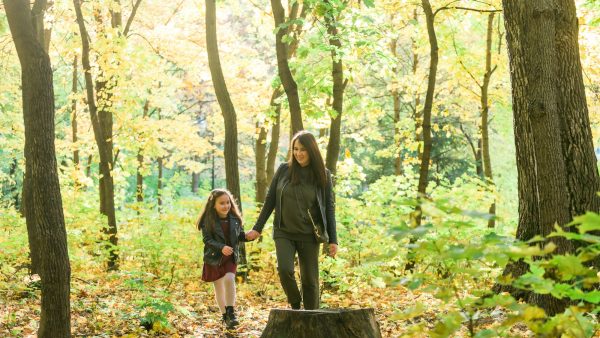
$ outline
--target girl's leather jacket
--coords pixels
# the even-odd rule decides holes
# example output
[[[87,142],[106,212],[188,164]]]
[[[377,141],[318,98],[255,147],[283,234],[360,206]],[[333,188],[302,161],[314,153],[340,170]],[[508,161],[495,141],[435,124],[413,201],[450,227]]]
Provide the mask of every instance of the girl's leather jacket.
[[[220,265],[223,255],[222,250],[226,243],[225,237],[221,226],[218,219],[214,227],[214,233],[211,227],[208,227],[204,224],[201,225],[204,247],[204,262],[208,264],[217,266]],[[245,242],[245,234],[241,225],[241,221],[236,217],[230,214],[229,216],[229,224],[231,247],[233,248],[234,262],[238,263],[239,255],[239,242]]]

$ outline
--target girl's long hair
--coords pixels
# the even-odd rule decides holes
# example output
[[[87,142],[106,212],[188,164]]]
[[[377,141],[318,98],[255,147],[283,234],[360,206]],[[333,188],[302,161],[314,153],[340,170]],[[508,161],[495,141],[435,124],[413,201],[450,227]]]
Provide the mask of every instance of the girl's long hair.
[[[327,184],[327,177],[324,162],[314,135],[307,131],[303,130],[298,132],[293,136],[290,147],[291,151],[289,157],[288,162],[290,170],[290,179],[293,184],[298,184],[300,180],[299,171],[301,167],[293,155],[293,148],[296,141],[303,145],[307,151],[310,159],[309,165],[316,184],[322,188],[325,188]]]
[[[215,228],[215,224],[219,218],[215,208],[215,203],[218,198],[223,195],[228,195],[231,205],[230,209],[229,214],[233,214],[234,217],[238,218],[241,225],[242,219],[241,214],[233,196],[228,190],[224,189],[215,189],[210,192],[207,202],[204,207],[197,220],[196,225],[197,229],[201,231],[202,226],[209,226],[209,228],[214,234]]]

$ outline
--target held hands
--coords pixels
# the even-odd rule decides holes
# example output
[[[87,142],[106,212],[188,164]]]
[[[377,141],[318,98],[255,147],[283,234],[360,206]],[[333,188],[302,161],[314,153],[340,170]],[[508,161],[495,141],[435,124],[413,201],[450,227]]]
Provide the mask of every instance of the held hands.
[[[338,250],[338,245],[334,243],[330,243],[329,246],[328,255],[333,258],[335,258],[336,255]]]
[[[259,237],[260,235],[261,234],[257,231],[255,230],[251,230],[247,232],[246,231],[245,237],[247,241],[252,241]]]
[[[225,256],[229,256],[233,254],[233,248],[229,246],[224,246],[221,251],[222,251],[222,252]]]

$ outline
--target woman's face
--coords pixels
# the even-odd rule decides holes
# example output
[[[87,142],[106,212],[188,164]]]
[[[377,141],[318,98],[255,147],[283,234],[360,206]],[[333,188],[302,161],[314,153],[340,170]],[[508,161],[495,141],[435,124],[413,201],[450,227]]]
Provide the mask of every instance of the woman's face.
[[[227,194],[223,194],[216,199],[215,204],[215,209],[220,218],[225,218],[228,214],[231,208],[231,202],[228,195]]]
[[[310,164],[310,157],[306,148],[297,140],[294,141],[293,151],[293,155],[297,162],[303,167],[305,167]]]

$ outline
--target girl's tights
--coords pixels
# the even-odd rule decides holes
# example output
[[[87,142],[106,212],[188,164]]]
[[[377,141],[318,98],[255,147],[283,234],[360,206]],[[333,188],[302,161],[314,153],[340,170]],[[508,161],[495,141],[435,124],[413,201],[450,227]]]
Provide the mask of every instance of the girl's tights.
[[[222,314],[226,312],[225,307],[228,306],[234,306],[236,298],[235,277],[235,273],[226,273],[223,277],[213,282],[214,283],[215,297],[218,305]]]

